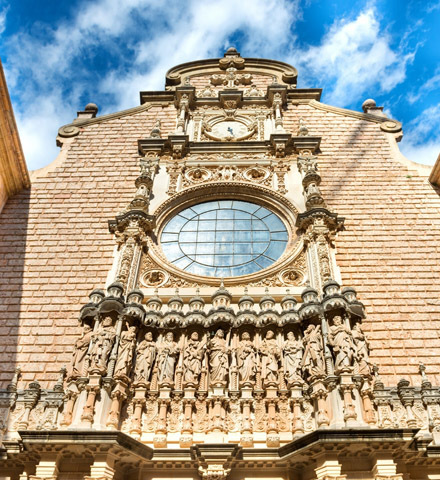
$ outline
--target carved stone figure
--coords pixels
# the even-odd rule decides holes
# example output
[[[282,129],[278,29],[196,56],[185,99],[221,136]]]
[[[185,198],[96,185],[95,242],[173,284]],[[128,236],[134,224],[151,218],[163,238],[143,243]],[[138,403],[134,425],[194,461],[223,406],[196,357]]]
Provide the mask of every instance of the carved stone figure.
[[[349,371],[354,362],[355,347],[353,337],[350,329],[344,325],[340,316],[335,316],[333,320],[333,326],[329,328],[328,343],[332,348],[335,358],[335,369],[336,373],[343,371]]]
[[[279,362],[281,351],[277,344],[274,332],[270,329],[266,334],[266,335],[259,349],[259,352],[261,356],[261,377],[265,384],[273,383],[277,383],[278,378]]]
[[[92,335],[92,329],[89,325],[85,324],[83,328],[83,332],[81,336],[75,343],[73,355],[71,371],[68,376],[71,378],[77,378],[83,375],[84,364]]]
[[[189,340],[185,349],[183,360],[184,374],[184,382],[187,383],[197,384],[198,382],[202,367],[202,361],[207,347],[206,343],[202,344],[200,340],[197,332],[193,332]]]
[[[248,383],[252,384],[255,379],[257,369],[256,354],[256,349],[251,341],[250,336],[248,332],[243,332],[237,350],[237,362],[239,373],[239,378],[241,383],[244,384]]]
[[[359,373],[364,374],[371,374],[371,365],[369,361],[369,350],[367,340],[365,335],[359,323],[356,323],[353,328],[352,333],[356,351],[355,355],[359,368]]]
[[[301,364],[302,370],[306,377],[325,375],[325,367],[323,349],[323,344],[320,326],[309,325],[304,333],[304,355]]]
[[[166,335],[165,340],[159,345],[158,350],[157,364],[158,368],[158,377],[160,383],[173,383],[174,379],[175,366],[179,351],[177,343],[174,340],[174,336],[172,332],[168,332]]]
[[[105,374],[107,370],[107,362],[116,337],[115,331],[111,317],[105,317],[102,323],[101,329],[95,333],[93,333],[91,337],[93,345],[90,354],[90,365],[89,369],[91,372],[96,371],[101,374]]]
[[[228,363],[229,365],[228,356],[229,351],[223,329],[219,329],[210,341],[208,345],[209,351],[209,362],[210,380],[211,384],[222,384],[226,381],[228,373]]]
[[[132,366],[133,355],[136,341],[136,326],[128,326],[127,330],[122,332],[121,334],[117,361],[115,367],[115,371],[114,376],[117,377],[125,376],[129,376]]]
[[[153,334],[150,332],[146,332],[144,339],[139,344],[137,348],[137,353],[134,378],[135,383],[148,382],[150,377],[156,355],[157,349],[156,344],[153,340]]]
[[[163,284],[166,279],[166,277],[164,273],[155,269],[144,276],[144,281],[147,285],[152,286],[159,286]]]
[[[294,333],[290,331],[287,334],[287,339],[283,345],[284,367],[284,373],[287,384],[290,385],[296,382],[301,382],[301,362],[303,355],[303,345],[301,340],[295,338]]]

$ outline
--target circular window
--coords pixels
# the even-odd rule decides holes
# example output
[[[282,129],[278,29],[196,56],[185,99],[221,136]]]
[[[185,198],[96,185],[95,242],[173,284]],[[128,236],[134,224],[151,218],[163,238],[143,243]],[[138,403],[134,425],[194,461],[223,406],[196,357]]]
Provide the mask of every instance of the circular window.
[[[253,203],[234,200],[221,200],[202,203],[183,210],[166,224],[161,235],[161,245],[166,258],[176,266],[189,273],[214,277],[226,277],[250,274],[268,267],[280,258],[286,247],[288,239],[288,233],[284,224],[277,215],[265,208]]]

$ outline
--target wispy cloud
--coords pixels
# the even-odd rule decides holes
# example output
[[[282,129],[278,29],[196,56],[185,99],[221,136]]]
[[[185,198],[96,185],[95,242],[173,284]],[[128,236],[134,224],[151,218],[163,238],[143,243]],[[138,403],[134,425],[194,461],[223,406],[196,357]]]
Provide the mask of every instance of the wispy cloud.
[[[434,75],[430,78],[417,89],[416,93],[413,92],[408,94],[408,100],[411,104],[416,102],[423,96],[432,91],[440,87],[440,68],[437,68]]]
[[[420,163],[429,164],[433,164],[440,153],[440,103],[426,109],[412,121],[408,124],[406,133],[400,147],[401,151],[407,158]]]
[[[381,92],[388,92],[405,79],[407,64],[413,60],[414,52],[405,54],[399,50],[392,50],[390,36],[385,32],[381,31],[380,24],[374,9],[369,8],[362,12],[354,19],[341,19],[334,23],[319,45],[296,51],[292,56],[293,62],[300,66],[305,75],[305,81],[309,83],[318,81],[322,85],[326,85],[326,101],[341,106],[352,103],[361,93],[377,90]]]
[[[3,8],[0,11],[0,33],[1,35],[4,31],[6,27],[6,23],[7,15],[9,8],[8,6]]]
[[[159,2],[152,0],[95,0],[79,2],[75,15],[67,20],[50,25],[34,24],[31,34],[21,31],[6,40],[8,55],[5,66],[8,82],[16,100],[16,114],[26,158],[31,169],[38,168],[50,162],[58,152],[55,143],[57,128],[72,120],[76,111],[90,101],[98,103],[102,114],[137,105],[139,89],[163,89],[165,72],[174,65],[199,58],[219,56],[227,46],[238,44],[244,55],[280,59],[291,63],[299,69],[300,85],[324,87],[324,101],[341,106],[349,106],[363,95],[370,96],[375,92],[388,92],[405,79],[407,67],[415,55],[404,46],[393,47],[389,33],[382,31],[375,8],[366,8],[354,17],[336,19],[317,46],[299,46],[294,27],[302,17],[300,0],[189,0],[183,4],[178,0]]]
[[[129,107],[137,104],[139,89],[163,88],[165,71],[175,64],[194,59],[217,55],[237,37],[248,55],[262,56],[279,53],[294,37],[288,35],[299,14],[298,2],[285,0],[235,0],[211,1],[193,0],[186,3],[184,8],[179,0],[164,3],[151,0],[99,0],[94,2],[85,2],[75,17],[52,28],[46,25],[34,28],[32,35],[21,32],[8,40],[9,57],[5,67],[10,87],[19,90],[19,103],[16,113],[26,157],[31,169],[47,164],[56,155],[55,138],[58,127],[70,121],[77,109],[83,107],[82,102],[105,100],[101,113]],[[100,77],[93,68],[95,62],[105,62],[104,74]],[[49,146],[41,147],[50,140]]]

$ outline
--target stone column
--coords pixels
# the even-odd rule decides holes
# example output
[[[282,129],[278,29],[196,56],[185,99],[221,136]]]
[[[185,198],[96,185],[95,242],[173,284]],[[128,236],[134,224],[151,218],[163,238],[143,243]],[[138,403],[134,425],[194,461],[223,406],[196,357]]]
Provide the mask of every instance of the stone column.
[[[35,471],[35,475],[29,475],[29,480],[57,480],[58,476],[58,453],[54,454],[49,454],[43,455],[40,461],[36,466]]]
[[[342,466],[336,458],[331,458],[325,457],[318,460],[317,461],[318,466],[315,468],[316,478],[318,480],[346,480],[346,475],[342,475],[341,472]]]
[[[374,468],[372,469],[372,473],[374,480],[403,480],[402,474],[397,474],[397,465],[395,461],[391,458],[383,457],[379,457],[376,461]]]
[[[84,476],[84,480],[113,480],[115,472],[114,468],[115,458],[114,456],[106,453],[107,454],[95,454],[93,463],[90,468],[90,475]]]

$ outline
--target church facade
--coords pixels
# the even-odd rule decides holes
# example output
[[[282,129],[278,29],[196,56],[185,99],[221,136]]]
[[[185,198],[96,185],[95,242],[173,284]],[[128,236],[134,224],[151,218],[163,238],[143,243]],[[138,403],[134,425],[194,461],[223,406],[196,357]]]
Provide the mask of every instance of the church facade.
[[[440,303],[439,299],[440,195],[428,168],[405,159],[397,149],[403,126],[385,115],[372,99],[364,102],[361,113],[321,104],[319,89],[298,89],[296,68],[281,62],[243,57],[232,47],[219,59],[190,62],[167,71],[165,90],[140,92],[140,107],[97,117],[98,107],[89,103],[71,124],[60,127],[57,138],[61,153],[52,165],[32,174],[32,186],[9,199],[0,215],[0,243],[3,276],[1,317],[0,476],[13,480],[78,479],[335,480],[432,480],[440,478]]]

